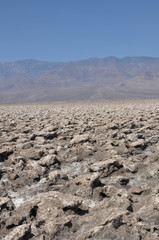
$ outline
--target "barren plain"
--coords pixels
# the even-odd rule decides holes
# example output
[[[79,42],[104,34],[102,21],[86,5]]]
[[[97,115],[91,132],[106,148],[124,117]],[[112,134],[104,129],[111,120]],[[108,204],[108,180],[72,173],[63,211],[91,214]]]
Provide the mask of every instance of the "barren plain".
[[[81,240],[85,239],[106,240],[159,240],[159,184],[158,180],[159,174],[159,100],[145,101],[106,102],[86,103],[66,103],[30,105],[0,105],[0,239],[7,240]]]

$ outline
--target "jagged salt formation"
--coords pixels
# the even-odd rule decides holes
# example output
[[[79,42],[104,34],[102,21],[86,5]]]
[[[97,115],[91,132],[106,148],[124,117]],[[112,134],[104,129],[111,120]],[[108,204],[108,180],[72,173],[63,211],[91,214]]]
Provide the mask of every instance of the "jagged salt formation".
[[[42,240],[57,239],[55,240],[68,239],[78,240],[85,239],[122,239],[137,240],[141,239],[150,240],[159,239],[159,186],[158,182],[159,168],[159,101],[142,101],[103,103],[27,105],[0,106],[0,235],[0,239],[11,240],[31,239]]]

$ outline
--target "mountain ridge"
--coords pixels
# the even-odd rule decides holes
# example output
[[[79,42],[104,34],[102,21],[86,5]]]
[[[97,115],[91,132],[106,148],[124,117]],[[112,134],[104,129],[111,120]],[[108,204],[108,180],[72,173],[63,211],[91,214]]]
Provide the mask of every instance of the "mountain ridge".
[[[110,57],[100,58],[95,57],[76,61],[66,62],[50,62],[33,59],[20,60],[15,62],[5,63],[0,62],[0,104],[13,103],[25,103],[40,102],[63,101],[74,101],[101,100],[132,99],[155,98],[159,98],[159,58],[147,57],[142,56],[140,57],[129,57],[119,58],[111,56]]]

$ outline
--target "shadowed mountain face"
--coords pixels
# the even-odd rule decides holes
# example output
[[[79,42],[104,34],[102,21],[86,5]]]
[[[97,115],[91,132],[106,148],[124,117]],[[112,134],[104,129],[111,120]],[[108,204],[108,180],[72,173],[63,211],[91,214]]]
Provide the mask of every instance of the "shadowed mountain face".
[[[128,57],[121,59],[113,57],[108,57],[103,59],[95,58],[67,63],[51,62],[46,62],[34,60],[25,60],[12,63],[0,63],[0,103],[26,103],[39,102],[62,101],[82,101],[93,100],[126,99],[159,98],[159,58],[143,57]]]

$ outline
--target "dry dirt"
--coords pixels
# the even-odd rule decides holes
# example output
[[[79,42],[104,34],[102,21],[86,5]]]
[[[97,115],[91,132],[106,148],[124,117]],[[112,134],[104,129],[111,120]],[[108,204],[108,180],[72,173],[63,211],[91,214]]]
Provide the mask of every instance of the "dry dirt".
[[[159,184],[158,180],[159,174],[159,101],[149,101],[110,102],[65,104],[25,105],[0,106],[0,239],[7,240],[26,240],[30,239],[43,240],[81,240],[85,239],[106,240],[159,240]]]

